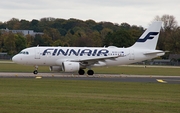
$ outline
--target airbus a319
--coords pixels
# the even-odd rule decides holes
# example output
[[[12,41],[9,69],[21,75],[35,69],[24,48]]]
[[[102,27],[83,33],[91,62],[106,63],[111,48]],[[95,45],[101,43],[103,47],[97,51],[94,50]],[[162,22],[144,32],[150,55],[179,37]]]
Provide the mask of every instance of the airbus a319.
[[[165,52],[161,50],[156,50],[156,47],[162,23],[161,21],[156,21],[151,24],[148,28],[140,37],[136,42],[135,44],[130,47],[124,48],[119,48],[114,46],[104,47],[45,47],[47,46],[42,47],[40,46],[27,48],[22,50],[19,54],[15,55],[12,59],[15,63],[27,65],[31,65],[35,66],[35,70],[33,72],[34,74],[38,74],[38,66],[49,66],[51,71],[77,72],[80,74],[78,75],[84,75],[85,73],[84,69],[88,68],[87,74],[93,76],[94,72],[91,67],[103,66],[107,66],[122,65],[134,63],[139,62],[161,56],[165,54]]]

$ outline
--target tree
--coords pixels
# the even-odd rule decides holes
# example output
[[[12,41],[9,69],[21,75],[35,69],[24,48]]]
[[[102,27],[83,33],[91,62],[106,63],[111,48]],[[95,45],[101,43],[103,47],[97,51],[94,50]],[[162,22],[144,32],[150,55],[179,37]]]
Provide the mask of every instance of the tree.
[[[15,18],[10,19],[8,22],[7,20],[6,27],[6,28],[11,29],[20,29],[20,24],[19,19]]]
[[[30,35],[26,35],[26,41],[27,45],[26,43],[27,47],[29,47],[33,46],[34,38],[34,37]]]
[[[179,36],[176,35],[179,34],[179,29],[177,23],[177,21],[176,21],[174,16],[165,14],[166,15],[161,16],[163,17],[156,16],[154,20],[163,21],[163,25],[160,35],[158,43],[158,49],[164,50],[168,50],[172,52],[173,53],[179,53],[180,51],[178,50],[180,47],[179,47],[180,45],[178,44],[179,40]]]
[[[139,26],[141,27],[135,26],[137,25],[132,25],[130,29],[129,30],[130,33],[134,41],[134,44],[136,42],[143,33],[145,31],[143,27]]]
[[[94,32],[90,34],[93,34],[88,36],[92,37],[90,39],[92,40],[91,43],[89,42],[91,47],[98,47],[102,46],[102,38],[99,32],[98,31],[94,31]]]
[[[172,53],[180,53],[180,36],[179,38],[180,34],[180,28],[176,28],[178,29],[172,31],[167,37],[168,37],[166,40],[165,45],[165,49],[170,51]]]
[[[52,46],[62,46],[63,44],[61,40],[59,39],[55,41],[52,43]]]
[[[4,51],[3,50],[4,40],[4,35],[3,37],[1,30],[0,32],[0,52]]]
[[[19,34],[14,34],[15,38],[15,43],[16,49],[13,51],[17,53],[19,52],[23,49],[27,47],[26,38]]]
[[[100,33],[102,38],[102,40],[104,40],[108,33],[113,33],[113,30],[112,30],[108,28],[103,28]]]
[[[52,41],[55,41],[61,38],[61,36],[58,30],[54,28],[48,28],[44,30],[44,33],[48,35],[50,38],[51,36]]]
[[[20,29],[23,30],[28,30],[30,25],[30,22],[26,20],[21,20],[20,23]]]
[[[98,24],[93,27],[93,30],[96,30],[100,32],[103,28],[102,23],[100,23]]]
[[[41,30],[39,28],[39,21],[34,19],[30,22],[30,28],[28,28],[37,32],[41,32]]]
[[[26,29],[33,30],[36,32],[43,32],[43,35],[32,36],[28,35],[25,37],[25,42],[27,47],[41,45],[45,45],[49,46],[53,45],[68,46],[102,46],[107,45],[105,46],[114,45],[120,47],[127,47],[132,45],[139,37],[144,32],[144,28],[140,26],[132,25],[132,26],[127,23],[116,24],[109,22],[96,22],[93,20],[88,20],[84,21],[76,19],[71,18],[67,20],[65,19],[55,18],[49,17],[47,18],[43,18],[39,20],[33,19],[32,21],[24,20],[25,19],[20,20],[16,18],[12,18],[12,19],[4,23],[0,22],[0,29],[3,28],[3,29],[7,28],[11,30],[12,29],[22,29],[20,30]],[[174,53],[179,53],[180,51],[179,44],[179,40],[178,36],[180,31],[176,20],[174,16],[165,14],[161,17],[157,15],[154,20],[160,20],[164,22],[162,32],[161,30],[160,37],[158,43],[158,49],[164,50],[168,50]],[[7,52],[11,54],[16,53],[14,52],[19,51],[20,47],[16,47],[18,42],[23,48],[25,45],[21,45],[22,40],[21,39],[23,36],[20,34],[14,36],[8,33],[0,32],[0,51]],[[14,48],[6,47],[5,43],[11,44]],[[13,39],[11,41],[10,35]],[[15,48],[14,46],[14,41],[15,43]]]
[[[56,19],[52,24],[51,26],[53,26],[51,27],[57,29],[60,33],[61,36],[65,36],[67,33],[67,31],[64,26],[65,26],[66,20],[64,19]]]
[[[48,46],[53,45],[53,42],[51,37],[46,34],[44,34],[43,33],[42,38],[44,42],[44,45]]]
[[[112,46],[113,44],[113,46],[122,47],[127,47],[131,46],[133,42],[134,42],[130,32],[126,30],[122,29],[121,29],[117,31],[112,33],[108,33],[106,37],[105,36],[104,45],[108,46]]]
[[[169,30],[176,29],[178,27],[177,22],[175,19],[176,18],[172,15],[164,14],[166,15],[164,15],[161,17],[157,16],[153,19],[159,21],[163,21],[163,28],[162,26],[163,30]]]
[[[8,33],[10,34],[4,34],[4,47],[3,47],[5,52],[8,52],[9,55],[13,55],[16,54],[16,47],[15,40],[16,42],[15,35],[12,33]]]
[[[0,29],[5,29],[6,27],[4,23],[0,22]],[[0,30],[0,32],[1,32],[1,31]]]
[[[44,41],[41,36],[42,35],[35,35],[32,45],[35,46],[42,45],[40,46],[44,45]]]
[[[86,33],[83,29],[77,29],[77,30],[73,36],[71,38],[71,42],[72,46],[78,46],[82,47],[87,46],[92,44],[88,44],[91,43],[91,39],[90,38],[86,38],[88,37]]]
[[[131,26],[127,23],[121,23],[121,28],[126,29],[127,30],[131,28]]]

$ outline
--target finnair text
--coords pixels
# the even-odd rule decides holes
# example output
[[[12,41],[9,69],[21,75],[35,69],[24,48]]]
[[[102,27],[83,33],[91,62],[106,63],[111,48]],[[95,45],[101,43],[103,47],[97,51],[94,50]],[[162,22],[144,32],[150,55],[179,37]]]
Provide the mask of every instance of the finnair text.
[[[67,50],[61,49],[57,49],[49,48],[45,50],[44,50],[42,54],[44,56],[48,54],[52,55],[53,56],[57,56],[61,55],[65,56],[69,56],[73,55],[77,56],[81,56],[85,55],[90,56],[99,56],[104,55],[102,56],[107,56],[109,52],[107,49],[92,49],[94,50],[90,49],[75,49],[77,50],[73,49],[65,49]]]

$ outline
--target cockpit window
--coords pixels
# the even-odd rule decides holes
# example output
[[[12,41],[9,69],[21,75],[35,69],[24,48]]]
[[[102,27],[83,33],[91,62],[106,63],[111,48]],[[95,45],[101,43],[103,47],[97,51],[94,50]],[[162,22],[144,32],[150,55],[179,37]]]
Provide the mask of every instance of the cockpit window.
[[[22,51],[18,54],[24,54],[28,55],[30,53],[27,51]]]

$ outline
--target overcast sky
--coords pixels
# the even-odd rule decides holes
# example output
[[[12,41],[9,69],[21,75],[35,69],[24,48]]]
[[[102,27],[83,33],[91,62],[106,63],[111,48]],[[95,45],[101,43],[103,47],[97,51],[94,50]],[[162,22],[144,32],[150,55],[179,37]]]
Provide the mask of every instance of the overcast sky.
[[[62,18],[65,19],[74,18],[82,20],[86,20],[91,19],[97,21],[95,22],[106,21],[120,24],[124,22],[131,24],[129,25],[134,25],[146,27],[150,24],[156,15],[157,15],[161,16],[165,14],[173,15],[178,23],[179,26],[180,24],[180,0],[1,0],[0,3],[0,21],[3,22],[10,20],[12,18],[25,19],[30,21],[33,19],[40,19],[46,17]]]

